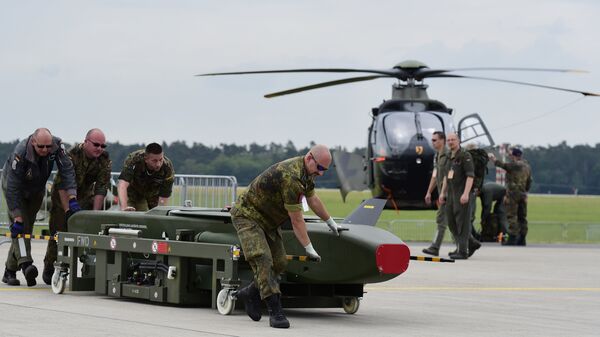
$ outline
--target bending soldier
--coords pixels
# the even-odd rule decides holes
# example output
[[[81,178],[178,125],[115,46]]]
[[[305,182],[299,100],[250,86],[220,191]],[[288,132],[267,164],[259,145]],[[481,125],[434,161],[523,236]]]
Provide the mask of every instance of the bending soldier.
[[[491,182],[484,184],[480,192],[481,204],[482,204],[481,219],[481,237],[482,241],[496,241],[497,235],[501,232],[506,234],[507,228],[507,218],[503,203],[506,195],[506,188],[499,184]],[[493,207],[493,214],[492,211],[492,205]]]
[[[265,301],[268,307],[270,316],[269,325],[276,328],[289,328],[289,322],[285,316],[281,307],[281,295],[278,278],[284,270],[287,263],[284,245],[282,240],[281,225],[290,220],[296,237],[310,258],[320,260],[320,256],[315,250],[308,235],[303,215],[303,200],[338,236],[340,228],[331,217],[314,190],[314,177],[323,175],[331,163],[332,159],[328,148],[323,145],[316,145],[306,155],[289,159],[273,165],[253,180],[246,191],[240,195],[231,212],[233,225],[238,234],[245,258],[249,263],[254,273],[254,280],[246,287],[237,292],[237,297],[244,301],[247,314],[255,321],[261,320],[261,300]]]
[[[532,181],[531,174],[531,169],[528,163],[522,159],[522,150],[514,147],[509,155],[511,162],[506,163],[496,159],[493,153],[489,158],[494,161],[496,166],[506,170],[506,183],[507,187],[506,208],[509,226],[508,231],[508,240],[502,244],[509,245],[526,245],[526,236],[528,232],[527,219],[527,194],[531,186]]]
[[[138,150],[129,154],[125,161],[123,169],[118,179],[118,190],[120,209],[126,211],[146,211],[157,206],[162,206],[166,205],[169,197],[171,196],[174,179],[174,170],[171,162],[163,153],[162,147],[157,143],[151,143],[146,146],[145,150]]]
[[[17,144],[13,152],[9,157],[3,168],[2,177],[2,188],[5,195],[11,224],[10,229],[12,240],[5,266],[6,267],[2,281],[13,286],[20,285],[20,281],[16,277],[16,271],[21,269],[29,287],[36,285],[37,269],[33,263],[30,239],[24,238],[24,234],[32,234],[33,226],[45,194],[46,183],[51,174],[55,163],[58,168],[58,174],[60,181],[56,186],[66,197],[66,201],[63,205],[65,211],[72,213],[77,212],[80,208],[77,201],[75,174],[72,163],[66,153],[60,138],[53,136],[47,128],[40,128],[26,139]]]
[[[99,129],[93,129],[87,132],[83,143],[77,144],[68,151],[68,155],[73,164],[77,188],[77,200],[83,210],[99,210],[103,208],[105,196],[110,185],[110,178],[112,163],[107,152],[105,151],[106,145],[105,134]],[[51,195],[52,204],[50,213],[49,226],[50,233],[53,237],[57,231],[65,231],[69,213],[65,214],[63,209],[66,201],[66,192],[56,187],[61,185],[62,178],[59,174],[53,183]],[[57,243],[53,240],[49,240],[44,260],[44,269],[42,275],[43,280],[46,284],[50,284],[54,269],[53,265],[57,257]]]

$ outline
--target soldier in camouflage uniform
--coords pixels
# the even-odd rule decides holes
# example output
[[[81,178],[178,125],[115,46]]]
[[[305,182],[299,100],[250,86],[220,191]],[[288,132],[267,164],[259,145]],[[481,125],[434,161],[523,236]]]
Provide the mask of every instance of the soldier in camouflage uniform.
[[[316,176],[321,176],[328,168],[332,160],[329,150],[323,145],[316,145],[304,156],[292,158],[273,165],[253,180],[246,191],[240,195],[231,212],[233,224],[238,234],[244,255],[254,272],[254,282],[237,292],[236,296],[244,301],[247,312],[251,319],[257,321],[261,319],[261,300],[265,301],[269,309],[270,317],[270,326],[278,328],[289,328],[289,323],[281,308],[279,276],[284,270],[287,263],[280,225],[290,220],[296,237],[310,258],[320,260],[320,257],[311,244],[303,217],[303,199],[307,204],[320,218],[324,219],[333,232],[338,235],[340,228],[330,216],[314,190],[314,180]]]
[[[22,270],[28,286],[36,286],[37,269],[33,264],[30,240],[19,236],[32,233],[34,223],[44,197],[46,184],[56,162],[61,181],[55,185],[58,189],[63,190],[68,200],[64,206],[67,211],[75,212],[80,209],[76,199],[77,194],[75,176],[72,163],[66,153],[60,138],[52,136],[49,130],[45,128],[39,128],[31,136],[17,144],[13,152],[9,157],[3,168],[2,175],[2,188],[7,202],[9,217],[11,224],[10,229],[12,240],[5,266],[5,271],[2,281],[13,286],[20,285],[20,281],[16,278],[16,270]]]
[[[169,197],[171,196],[174,179],[174,170],[171,162],[163,153],[162,147],[156,143],[152,143],[146,146],[145,150],[138,150],[129,154],[125,161],[123,169],[119,176],[118,189],[119,201],[121,210],[128,211],[146,211],[154,207],[166,205]]]
[[[110,178],[112,163],[107,152],[105,151],[106,145],[105,134],[99,129],[91,129],[86,135],[84,142],[76,145],[67,153],[73,164],[77,186],[77,200],[83,210],[102,210],[105,196],[110,185]],[[64,210],[65,196],[63,191],[57,188],[61,183],[62,179],[59,174],[53,183],[51,194],[52,205],[50,213],[49,226],[50,233],[53,237],[57,231],[65,231],[68,218]],[[54,269],[53,265],[57,257],[57,245],[54,240],[50,240],[47,247],[42,278],[46,284],[50,284]]]
[[[446,203],[446,211],[448,226],[456,241],[457,245],[457,251],[449,254],[452,259],[466,259],[470,256],[468,243],[471,235],[470,206],[470,198],[473,198],[472,189],[474,173],[473,163],[470,153],[460,147],[460,143],[458,137],[455,133],[449,133],[447,139],[448,145],[450,149],[450,153],[448,158],[446,174],[439,200],[440,204]]]
[[[436,186],[439,194],[442,190],[443,184],[443,180],[446,174],[448,153],[445,145],[446,137],[444,133],[440,131],[435,131],[432,136],[432,143],[436,153],[434,160],[434,168],[428,189],[425,197],[425,201],[427,205],[431,204],[431,194]],[[432,242],[430,247],[423,249],[424,253],[437,256],[439,255],[439,251],[447,228],[447,222],[445,212],[445,204],[438,204],[438,208],[436,217],[437,229],[436,234]]]
[[[523,152],[518,148],[513,148],[509,156],[512,161],[506,163],[496,159],[492,154],[490,158],[494,161],[496,166],[506,170],[506,183],[507,187],[506,208],[509,226],[508,231],[509,235],[508,240],[502,244],[509,245],[526,245],[526,236],[528,231],[527,220],[527,194],[532,184],[531,169],[528,163],[522,159]]]

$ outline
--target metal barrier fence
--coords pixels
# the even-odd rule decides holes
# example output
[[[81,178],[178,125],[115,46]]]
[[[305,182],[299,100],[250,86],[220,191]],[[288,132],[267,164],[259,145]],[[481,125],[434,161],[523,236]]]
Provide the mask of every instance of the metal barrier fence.
[[[236,200],[237,192],[237,179],[233,176],[205,175],[194,175],[176,174],[173,187],[172,194],[168,201],[168,206],[186,206],[214,208],[219,208],[230,205]],[[47,224],[50,210],[50,192],[55,173],[55,171],[47,184],[46,193],[41,208],[36,217],[36,224]],[[112,188],[108,191],[104,206],[105,209],[114,209],[118,208],[117,187],[119,172],[111,172],[111,182]],[[6,226],[9,222],[7,207],[3,193],[0,193],[0,226]]]

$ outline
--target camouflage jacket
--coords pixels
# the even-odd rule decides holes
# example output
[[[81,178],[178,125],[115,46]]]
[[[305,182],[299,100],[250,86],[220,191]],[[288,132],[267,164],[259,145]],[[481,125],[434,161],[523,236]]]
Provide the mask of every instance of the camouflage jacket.
[[[439,193],[442,189],[443,180],[447,173],[447,164],[449,153],[448,155],[448,151],[445,147],[442,152],[436,152],[434,159],[434,167],[436,171],[436,185]]]
[[[528,163],[523,160],[519,160],[505,163],[499,160],[495,160],[495,166],[503,168],[506,172],[506,185],[509,192],[518,192],[523,193],[528,192],[531,186],[532,180],[531,173],[531,169]]]
[[[148,172],[144,159],[144,150],[138,150],[129,154],[124,162],[124,166],[120,174],[118,179],[129,182],[129,186],[127,192],[129,200],[133,202],[144,200],[153,200],[157,201],[158,197],[169,198],[172,192],[172,188],[174,181],[174,171],[172,162],[164,155],[164,162],[161,168],[155,172]]]
[[[464,148],[460,148],[454,155],[450,151],[448,154],[448,159],[446,167],[447,186],[448,192],[448,198],[454,198],[459,199],[464,191],[467,177],[474,177],[474,167],[471,155]]]
[[[82,144],[76,144],[73,148],[68,151],[68,155],[72,162],[74,167],[77,190],[78,201],[83,209],[93,209],[93,196],[98,195],[105,196],[110,185],[110,179],[112,166],[112,162],[109,157],[109,154],[105,151],[97,158],[90,159],[85,155]],[[58,190],[55,186],[59,185],[62,180],[60,176],[56,176],[52,190],[52,203],[60,202]]]
[[[265,231],[275,231],[289,218],[288,211],[302,211],[302,198],[314,196],[314,178],[308,175],[304,166],[304,156],[299,156],[274,164],[253,180],[245,192],[240,195],[232,211],[232,215],[247,218],[258,222]]]
[[[70,195],[76,195],[76,183],[73,165],[66,153],[60,137],[52,137],[52,147],[47,156],[43,157],[38,156],[31,141],[33,135],[30,135],[28,138],[18,143],[13,152],[9,157],[3,168],[2,175],[2,186],[7,202],[8,208],[13,217],[22,216],[21,210],[23,199],[27,199],[39,193],[43,193],[48,179],[56,163],[58,170],[58,175],[61,179],[60,183],[56,184],[58,189],[67,190]]]

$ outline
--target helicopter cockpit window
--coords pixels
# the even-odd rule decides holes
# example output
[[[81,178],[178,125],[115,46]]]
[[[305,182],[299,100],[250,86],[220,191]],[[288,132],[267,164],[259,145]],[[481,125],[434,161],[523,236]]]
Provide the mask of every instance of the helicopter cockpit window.
[[[384,137],[386,138],[388,146],[395,151],[402,151],[407,147],[411,139],[417,132],[413,113],[395,113],[386,116],[383,121]]]
[[[426,140],[430,140],[432,136],[434,131],[443,131],[444,127],[440,118],[436,115],[432,113],[421,113],[420,116],[421,127],[422,129],[421,131]]]

